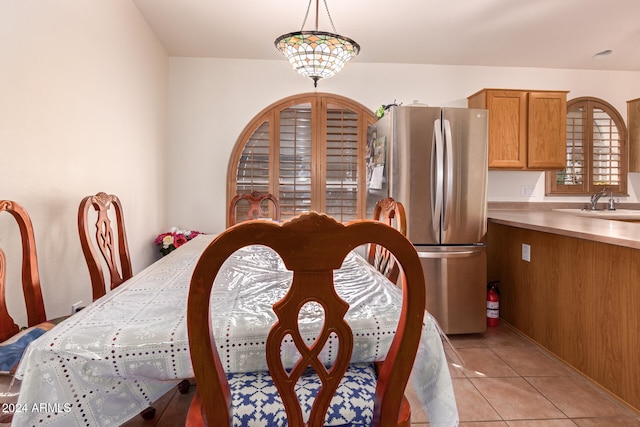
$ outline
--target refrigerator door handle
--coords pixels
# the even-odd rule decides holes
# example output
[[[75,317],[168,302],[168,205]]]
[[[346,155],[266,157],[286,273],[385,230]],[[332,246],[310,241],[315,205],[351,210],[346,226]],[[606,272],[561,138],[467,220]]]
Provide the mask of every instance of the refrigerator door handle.
[[[432,186],[431,190],[432,198],[432,225],[434,234],[438,234],[438,239],[440,239],[438,231],[440,229],[443,198],[442,192],[444,176],[443,166],[444,156],[444,145],[441,128],[441,120],[438,119],[434,121],[433,143],[432,148],[435,152],[432,156],[432,170],[435,174],[435,180],[432,179]]]
[[[444,183],[444,188],[443,195],[444,193],[443,224],[443,235],[447,232],[450,220],[450,213],[452,209],[453,197],[453,159],[454,161],[452,138],[452,134],[450,121],[445,119],[444,122],[444,136],[446,168],[446,183]],[[443,242],[445,241],[445,237],[443,236]]]
[[[425,252],[417,251],[419,258],[435,259],[448,258],[459,258],[472,256],[481,254],[478,250],[464,250],[460,251],[451,252],[439,251],[431,252],[423,251]]]

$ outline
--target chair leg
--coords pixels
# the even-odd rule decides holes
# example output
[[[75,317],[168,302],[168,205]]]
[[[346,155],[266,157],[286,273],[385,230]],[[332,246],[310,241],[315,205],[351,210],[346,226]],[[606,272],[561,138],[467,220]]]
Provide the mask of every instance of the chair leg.
[[[150,406],[142,411],[140,414],[141,417],[146,420],[150,420],[154,418],[155,416],[156,410],[155,408]]]
[[[179,392],[184,395],[188,393],[190,388],[190,381],[185,379],[180,382],[177,387],[178,387]]]
[[[146,420],[150,420],[154,418],[156,413],[156,409],[151,406],[139,413],[141,417]],[[190,381],[185,379],[180,382],[177,387],[180,393],[184,395],[188,393],[190,388]]]

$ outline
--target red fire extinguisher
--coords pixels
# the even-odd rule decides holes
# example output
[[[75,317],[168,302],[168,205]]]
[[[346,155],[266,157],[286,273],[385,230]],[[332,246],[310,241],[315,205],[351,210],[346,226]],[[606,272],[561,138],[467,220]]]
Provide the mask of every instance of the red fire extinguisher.
[[[488,288],[487,295],[487,326],[492,327],[497,327],[499,323],[499,290],[497,286],[497,282],[490,282],[487,287]]]

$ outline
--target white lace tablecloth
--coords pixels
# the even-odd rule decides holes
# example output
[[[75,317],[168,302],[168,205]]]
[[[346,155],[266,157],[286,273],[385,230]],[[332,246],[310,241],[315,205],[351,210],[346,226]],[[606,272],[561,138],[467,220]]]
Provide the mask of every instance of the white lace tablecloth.
[[[214,236],[202,234],[147,268],[116,289],[57,326],[29,346],[16,375],[22,382],[12,426],[46,425],[51,426],[117,426],[135,416],[183,379],[193,377],[186,327],[186,302],[191,274],[200,255]],[[274,317],[271,307],[274,298],[283,296],[290,276],[275,253],[265,247],[253,246],[239,251],[223,268],[213,287],[212,298],[212,323],[215,336],[229,335],[229,340],[217,339],[218,350],[227,372],[266,369],[264,341]],[[390,344],[397,323],[401,294],[399,289],[389,282],[358,255],[352,253],[335,274],[336,290],[350,305],[347,317],[355,336],[353,360],[365,362],[383,359]],[[450,376],[439,332],[430,315],[426,314],[419,352],[413,369],[412,380],[432,425],[449,426],[458,425],[458,416]],[[300,319],[312,340],[318,317],[311,306]],[[261,283],[258,292],[246,283]]]

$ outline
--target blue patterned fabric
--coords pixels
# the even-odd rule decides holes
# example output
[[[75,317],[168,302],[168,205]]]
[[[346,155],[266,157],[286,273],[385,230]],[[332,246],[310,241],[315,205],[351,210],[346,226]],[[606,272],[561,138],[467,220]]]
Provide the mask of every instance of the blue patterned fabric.
[[[20,333],[19,338],[15,337],[8,343],[0,344],[0,372],[10,372],[20,361],[25,350],[30,343],[45,333],[47,330],[39,327],[33,327]]]
[[[269,372],[251,372],[226,374],[231,389],[234,427],[282,427],[287,426],[286,412]],[[377,377],[374,366],[367,364],[362,365],[350,365],[331,402],[325,421],[325,426],[368,426],[372,424],[374,399]],[[296,392],[302,405],[303,419],[308,420],[313,402],[321,385],[318,377],[315,373],[303,376],[296,386]]]

